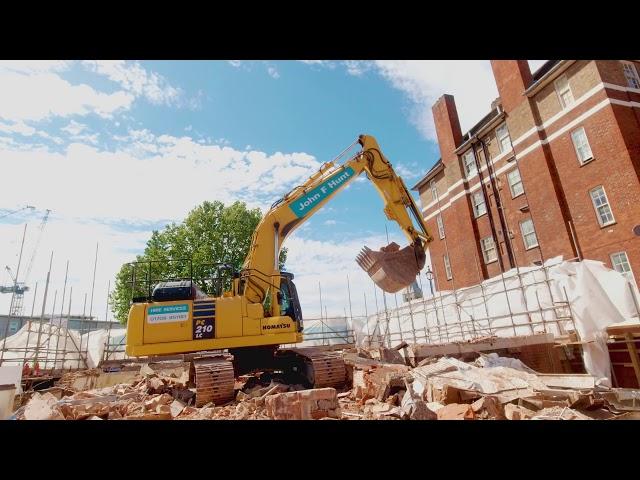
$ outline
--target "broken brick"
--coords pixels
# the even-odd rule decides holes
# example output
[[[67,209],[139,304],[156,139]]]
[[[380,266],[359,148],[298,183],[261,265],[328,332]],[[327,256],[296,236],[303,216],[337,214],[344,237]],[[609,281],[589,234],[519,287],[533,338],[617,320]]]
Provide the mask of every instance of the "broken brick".
[[[533,411],[524,407],[509,403],[504,406],[504,410],[505,416],[508,420],[521,420],[530,419],[537,414]]]
[[[336,390],[332,388],[320,388],[322,389],[305,390],[293,392],[281,393],[267,397],[265,402],[268,416],[274,419],[301,420],[319,419],[328,416],[332,416],[337,417],[338,404]]]
[[[471,420],[475,418],[473,410],[469,404],[459,404],[453,403],[444,406],[437,411],[437,416],[438,420]]]

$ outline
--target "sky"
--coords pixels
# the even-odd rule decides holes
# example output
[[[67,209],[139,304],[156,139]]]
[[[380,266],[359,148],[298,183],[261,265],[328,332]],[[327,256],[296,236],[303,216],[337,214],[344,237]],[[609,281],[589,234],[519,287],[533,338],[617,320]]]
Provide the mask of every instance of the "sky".
[[[268,207],[334,157],[363,133],[375,136],[388,159],[411,188],[440,157],[430,107],[444,93],[454,94],[464,133],[487,113],[497,93],[489,61],[336,61],[332,60],[268,61],[91,61],[0,61],[0,268],[0,286],[13,283],[5,266],[16,272],[24,225],[28,225],[19,277],[32,289],[25,294],[24,314],[41,313],[45,281],[52,252],[53,256],[46,312],[60,313],[64,289],[64,313],[71,303],[72,314],[90,313],[101,320],[113,318],[107,307],[107,291],[121,265],[141,253],[152,231],[182,220],[190,210],[205,200],[242,201],[265,212]],[[328,316],[349,315],[349,291],[353,316],[383,307],[382,294],[354,261],[364,244],[375,250],[393,240],[404,246],[406,241],[395,223],[388,222],[382,211],[383,202],[364,176],[351,184],[287,239],[287,271],[293,271],[305,318],[318,317],[321,299]],[[11,294],[0,294],[0,313],[8,313]],[[46,226],[39,229],[46,210],[51,210]],[[386,295],[387,304],[395,305],[394,295]],[[65,291],[64,281],[67,262],[69,274]],[[92,289],[96,249],[98,261]],[[543,61],[529,61],[535,70]]]

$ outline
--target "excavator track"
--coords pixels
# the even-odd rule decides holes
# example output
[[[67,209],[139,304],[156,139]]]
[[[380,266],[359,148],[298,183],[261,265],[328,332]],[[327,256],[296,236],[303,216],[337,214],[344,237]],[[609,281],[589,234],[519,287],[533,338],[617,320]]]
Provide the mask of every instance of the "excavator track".
[[[303,374],[309,382],[314,388],[335,387],[342,386],[346,380],[346,369],[341,352],[324,351],[319,349],[310,348],[286,349],[287,353],[291,352],[297,359],[302,361],[303,365]]]
[[[196,407],[201,407],[212,401],[217,407],[234,399],[234,386],[235,380],[233,362],[223,357],[209,357],[209,358],[194,359],[196,394]]]

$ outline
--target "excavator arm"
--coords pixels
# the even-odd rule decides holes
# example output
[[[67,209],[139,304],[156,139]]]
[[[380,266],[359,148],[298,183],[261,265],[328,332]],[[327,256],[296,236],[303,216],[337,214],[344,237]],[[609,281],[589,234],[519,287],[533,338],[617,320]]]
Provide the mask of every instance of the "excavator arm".
[[[425,248],[432,238],[412,197],[403,181],[395,172],[391,164],[382,153],[374,137],[361,134],[357,141],[363,149],[341,165],[336,165],[336,160],[326,163],[302,185],[297,187],[275,203],[261,221],[253,234],[252,243],[240,276],[240,289],[250,303],[263,303],[269,291],[274,298],[280,286],[279,253],[286,238],[364,171],[384,201],[384,211],[388,219],[398,223],[411,245],[401,250],[395,242],[377,252],[365,247],[357,258],[359,264],[384,291],[395,292],[409,285],[425,264]],[[272,301],[274,315],[279,314],[278,301]]]

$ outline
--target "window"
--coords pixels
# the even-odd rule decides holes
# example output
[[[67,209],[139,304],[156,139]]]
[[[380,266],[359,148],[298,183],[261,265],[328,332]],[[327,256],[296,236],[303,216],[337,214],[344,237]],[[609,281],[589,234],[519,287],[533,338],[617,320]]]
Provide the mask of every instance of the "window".
[[[436,185],[435,180],[431,180],[430,185],[431,193],[433,201],[438,199],[438,194]]]
[[[626,252],[618,252],[610,255],[611,260],[613,269],[620,273],[624,276],[631,282],[635,284],[635,281]]]
[[[619,252],[610,255],[611,259],[614,270],[624,274],[625,273],[631,272],[630,266],[626,252]]]
[[[483,193],[480,191],[472,195],[472,199],[474,214],[476,218],[486,213],[486,205]]]
[[[448,255],[444,255],[443,258],[447,280],[451,280],[452,278],[452,272]]]
[[[507,173],[507,178],[512,197],[512,199],[524,193],[523,185],[519,170],[518,168],[517,168]]]
[[[615,223],[615,221],[604,189],[601,185],[591,190],[590,195],[597,214],[600,226],[603,227]]]
[[[511,145],[509,133],[507,128],[506,123],[496,129],[496,137],[498,141],[499,147],[501,152],[511,151]]]
[[[528,219],[520,222],[520,227],[526,251],[527,250],[538,246],[538,242],[533,223],[532,219]]]
[[[477,173],[477,167],[473,152],[473,148],[463,155],[463,161],[465,173],[466,177],[469,178]]]
[[[630,62],[622,62],[624,74],[627,81],[629,87],[633,88],[640,89],[640,78],[638,75],[637,70],[634,64]]]
[[[564,75],[557,79],[554,84],[561,105],[563,109],[564,109],[570,106],[574,103],[574,99],[566,75]]]
[[[584,127],[582,127],[571,133],[572,140],[579,160],[582,165],[593,158],[592,152],[585,132]]]
[[[486,265],[492,262],[497,260],[497,253],[494,239],[492,236],[481,239],[481,245],[484,261]]]
[[[443,239],[445,237],[445,233],[444,228],[442,216],[441,214],[438,214],[436,218],[437,219],[437,223],[439,235],[440,239]]]
[[[14,320],[10,320],[8,330],[8,335],[12,335],[16,333],[19,329],[20,325],[20,320],[18,319],[12,319]]]

